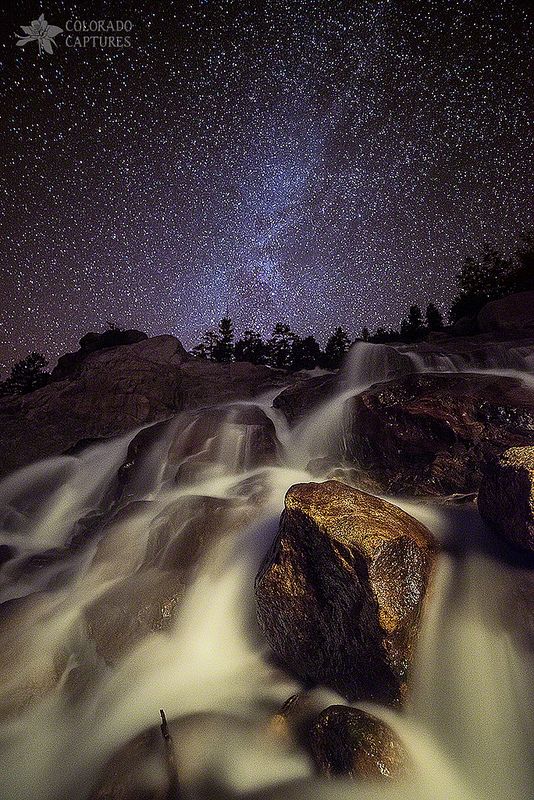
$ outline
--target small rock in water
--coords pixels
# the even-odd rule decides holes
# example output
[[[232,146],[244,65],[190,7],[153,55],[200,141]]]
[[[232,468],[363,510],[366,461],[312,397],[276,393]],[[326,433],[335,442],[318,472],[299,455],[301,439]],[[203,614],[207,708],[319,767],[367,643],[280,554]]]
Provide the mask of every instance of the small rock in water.
[[[534,446],[510,448],[488,465],[480,487],[478,498],[478,508],[483,519],[499,534],[513,544],[531,553],[534,553]]]
[[[309,732],[310,751],[319,772],[329,777],[344,776],[363,779],[390,778],[399,778],[407,773],[409,765],[409,758],[404,747],[392,729],[379,719],[361,710],[339,705],[332,705],[321,713]]]
[[[429,531],[419,522],[394,505],[335,481],[294,485],[287,493],[278,535],[259,570],[255,587],[258,621],[270,645],[285,666],[305,680],[331,687],[349,700],[366,699],[395,704],[401,700],[406,691],[407,672],[412,658],[425,596],[437,548]]]

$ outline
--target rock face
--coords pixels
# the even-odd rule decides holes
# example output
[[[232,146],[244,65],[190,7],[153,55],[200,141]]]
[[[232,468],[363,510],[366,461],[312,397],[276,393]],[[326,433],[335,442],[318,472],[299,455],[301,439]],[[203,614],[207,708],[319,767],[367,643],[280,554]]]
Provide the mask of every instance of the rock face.
[[[344,419],[345,459],[367,471],[389,490],[419,494],[436,494],[469,493],[478,489],[483,469],[491,459],[509,447],[534,443],[534,395],[518,380],[506,377],[464,374],[418,374],[377,385],[346,402]]]
[[[105,438],[121,434],[136,427],[168,416],[182,408],[185,399],[180,383],[180,366],[186,357],[185,351],[177,339],[171,336],[161,336],[131,344],[92,352],[83,360],[75,377],[51,382],[41,389],[23,396],[9,398],[0,403],[0,439],[2,443],[0,453],[3,473],[40,458],[64,452],[81,440]]]
[[[483,332],[519,332],[534,328],[534,291],[513,294],[498,300],[492,301],[482,308],[477,317],[479,329]]]
[[[148,339],[145,333],[135,330],[112,330],[100,334],[92,332],[85,335],[79,342],[80,346],[78,351],[61,356],[51,374],[52,380],[61,380],[66,377],[71,377],[79,372],[80,366],[89,354],[98,350],[136,343]]]
[[[276,463],[280,449],[273,423],[258,406],[236,404],[219,408],[209,408],[183,414],[177,424],[168,452],[167,462],[176,468],[176,481],[181,484],[197,479],[205,473],[221,471],[225,474]]]
[[[534,446],[510,448],[488,465],[480,486],[478,497],[478,508],[483,519],[499,534],[512,543],[534,554]]]
[[[61,367],[49,384],[29,394],[0,400],[0,476],[38,459],[69,451],[79,442],[116,436],[146,424],[169,418],[183,409],[191,409],[239,398],[246,399],[287,381],[286,373],[246,363],[220,364],[190,360],[180,342],[174,336],[159,336],[128,344],[85,352],[73,365]]]
[[[282,662],[304,680],[329,686],[350,700],[366,699],[395,704],[405,692],[407,671],[412,657],[425,594],[431,573],[436,547],[426,528],[396,506],[335,481],[294,485],[287,493],[278,535],[260,568],[255,587],[258,621],[269,643]]]
[[[329,777],[346,776],[353,778],[370,779],[398,778],[406,774],[409,761],[405,748],[391,728],[379,719],[363,711],[339,705],[333,705],[323,711],[311,728],[309,734],[310,750],[319,772]]]
[[[330,399],[334,394],[338,379],[337,374],[331,373],[303,379],[283,390],[273,401],[273,407],[282,411],[289,424],[293,425],[298,422],[315,408]]]

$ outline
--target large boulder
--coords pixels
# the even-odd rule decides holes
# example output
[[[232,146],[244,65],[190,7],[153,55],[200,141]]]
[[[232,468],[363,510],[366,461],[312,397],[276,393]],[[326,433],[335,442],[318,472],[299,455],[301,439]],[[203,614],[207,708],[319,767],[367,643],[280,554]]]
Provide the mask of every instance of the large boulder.
[[[182,414],[177,421],[167,456],[167,462],[174,470],[176,481],[181,484],[211,475],[232,473],[276,463],[281,450],[273,423],[261,408],[252,404],[233,404],[222,407],[207,408]]]
[[[312,726],[309,733],[310,750],[318,771],[328,777],[345,776],[357,779],[387,779],[403,777],[409,770],[409,757],[402,743],[392,729],[380,719],[364,711],[340,705],[332,705],[323,711]]]
[[[238,399],[247,399],[287,382],[287,373],[246,363],[220,364],[191,360],[178,340],[172,336],[159,336],[119,346],[102,348],[87,352],[72,371],[60,372],[53,381],[40,389],[22,396],[14,396],[0,400],[0,476],[36,460],[73,450],[78,443],[117,436],[144,425],[171,417],[181,410],[219,404]]]
[[[389,491],[441,495],[475,492],[478,488],[482,473],[489,460],[509,447],[534,443],[534,395],[520,380],[508,377],[450,373],[408,375],[403,378],[374,386],[347,401],[344,411],[344,456],[347,461],[368,472]]]
[[[281,451],[274,424],[260,407],[253,404],[236,404],[219,407],[208,407],[182,413],[171,419],[142,429],[130,442],[124,462],[118,472],[117,478],[109,489],[105,504],[109,506],[122,505],[137,497],[148,495],[161,480],[175,482],[182,486],[211,478],[278,463]]]
[[[35,460],[64,452],[81,440],[89,440],[116,436],[140,426],[169,416],[182,408],[184,399],[180,378],[180,367],[187,356],[179,341],[171,336],[161,336],[131,344],[98,350],[90,353],[79,366],[79,371],[75,376],[52,382],[37,391],[18,397],[12,397],[0,402],[0,475]]]
[[[326,700],[326,694],[335,695],[324,690],[316,690],[291,696],[271,720],[271,730],[283,740],[309,753],[319,773],[328,777],[342,776],[365,779],[401,777],[409,771],[410,760],[399,738],[389,726],[378,718],[362,710],[337,704],[330,706],[331,700]],[[328,705],[325,709],[325,699]]]
[[[479,313],[477,319],[479,329],[483,332],[521,332],[527,329],[534,329],[534,291],[527,291],[513,294],[486,304]]]
[[[534,554],[534,446],[510,448],[488,464],[480,486],[478,497],[478,507],[481,515],[491,528],[510,542]]]
[[[424,600],[432,570],[436,548],[431,535],[425,527],[396,506],[335,481],[294,485],[288,491],[277,537],[262,564],[256,579],[255,592],[259,625],[275,653],[288,668],[306,681],[329,686],[350,700],[365,699],[396,704],[405,693],[407,674],[414,650]]]
[[[52,380],[61,380],[67,377],[71,377],[79,372],[81,364],[89,354],[97,350],[132,344],[148,339],[147,334],[136,330],[126,330],[110,329],[101,334],[93,332],[86,334],[79,342],[80,346],[78,350],[71,353],[67,353],[59,358],[56,366],[52,371],[51,376]]]

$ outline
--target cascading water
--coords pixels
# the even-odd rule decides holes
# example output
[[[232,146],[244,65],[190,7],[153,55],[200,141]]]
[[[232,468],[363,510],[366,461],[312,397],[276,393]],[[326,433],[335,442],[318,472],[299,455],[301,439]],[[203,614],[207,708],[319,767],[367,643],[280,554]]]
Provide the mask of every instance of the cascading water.
[[[391,785],[317,781],[304,755],[272,735],[268,723],[279,706],[300,687],[272,663],[254,620],[253,581],[260,561],[275,535],[285,492],[292,483],[314,479],[306,469],[309,459],[332,455],[331,440],[338,435],[344,400],[374,384],[414,371],[464,369],[467,363],[362,343],[353,349],[340,377],[337,394],[292,430],[271,407],[273,394],[248,402],[197,411],[108,443],[93,445],[77,454],[50,459],[20,470],[0,483],[2,543],[16,553],[0,570],[0,598],[7,603],[0,628],[0,794],[3,800],[83,800],[91,795],[94,779],[110,756],[145,729],[157,724],[159,707],[183,724],[184,737],[175,741],[181,775],[192,797],[349,798],[464,800],[526,800],[532,785],[528,755],[532,748],[532,643],[516,597],[518,584],[532,588],[530,574],[493,551],[478,515],[469,507],[393,500],[426,524],[450,551],[441,558],[419,650],[410,702],[402,714],[376,707],[371,709],[397,729],[412,756],[414,768],[406,780]],[[498,365],[487,355],[468,369],[509,371],[528,368],[528,352],[506,364],[501,351]],[[131,757],[131,766],[150,784],[160,781],[163,765]],[[325,706],[337,700],[331,692],[323,691]]]

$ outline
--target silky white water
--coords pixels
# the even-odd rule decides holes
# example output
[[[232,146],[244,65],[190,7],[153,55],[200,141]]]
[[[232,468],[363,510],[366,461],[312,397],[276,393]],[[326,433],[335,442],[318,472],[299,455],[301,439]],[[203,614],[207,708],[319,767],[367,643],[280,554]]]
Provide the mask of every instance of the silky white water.
[[[402,713],[366,706],[396,728],[413,757],[414,768],[406,782],[383,785],[317,780],[305,755],[272,733],[270,719],[299,685],[274,665],[255,623],[253,584],[257,569],[276,532],[285,492],[295,482],[319,479],[308,471],[309,460],[335,457],[344,399],[373,384],[411,371],[452,369],[451,362],[431,362],[386,346],[362,345],[354,349],[340,377],[338,394],[291,430],[271,406],[274,392],[255,401],[275,424],[279,442],[275,463],[259,464],[253,447],[255,422],[242,425],[238,403],[219,408],[208,423],[200,410],[162,426],[120,491],[115,480],[134,435],[87,448],[78,455],[49,459],[19,471],[0,483],[1,544],[13,546],[18,554],[0,570],[0,596],[4,621],[0,629],[0,797],[4,800],[85,800],[109,756],[143,730],[158,725],[160,707],[174,723],[174,739],[180,775],[189,797],[368,798],[491,800],[524,800],[532,795],[533,702],[534,670],[532,632],[522,598],[532,597],[533,575],[493,542],[473,507],[389,498],[425,523],[444,546],[421,638],[409,704]],[[530,354],[521,353],[507,365],[500,350],[497,364],[486,354],[484,364],[455,364],[454,369],[503,371],[529,380]],[[185,545],[198,535],[204,549],[186,573],[176,564],[191,557]],[[141,765],[148,785],[162,781],[162,764]],[[315,690],[322,707],[341,701],[330,690]],[[151,624],[153,597],[163,610],[156,626]],[[120,498],[110,513],[109,497]],[[178,470],[184,470],[182,481],[173,479]],[[50,557],[28,562],[47,551]]]

